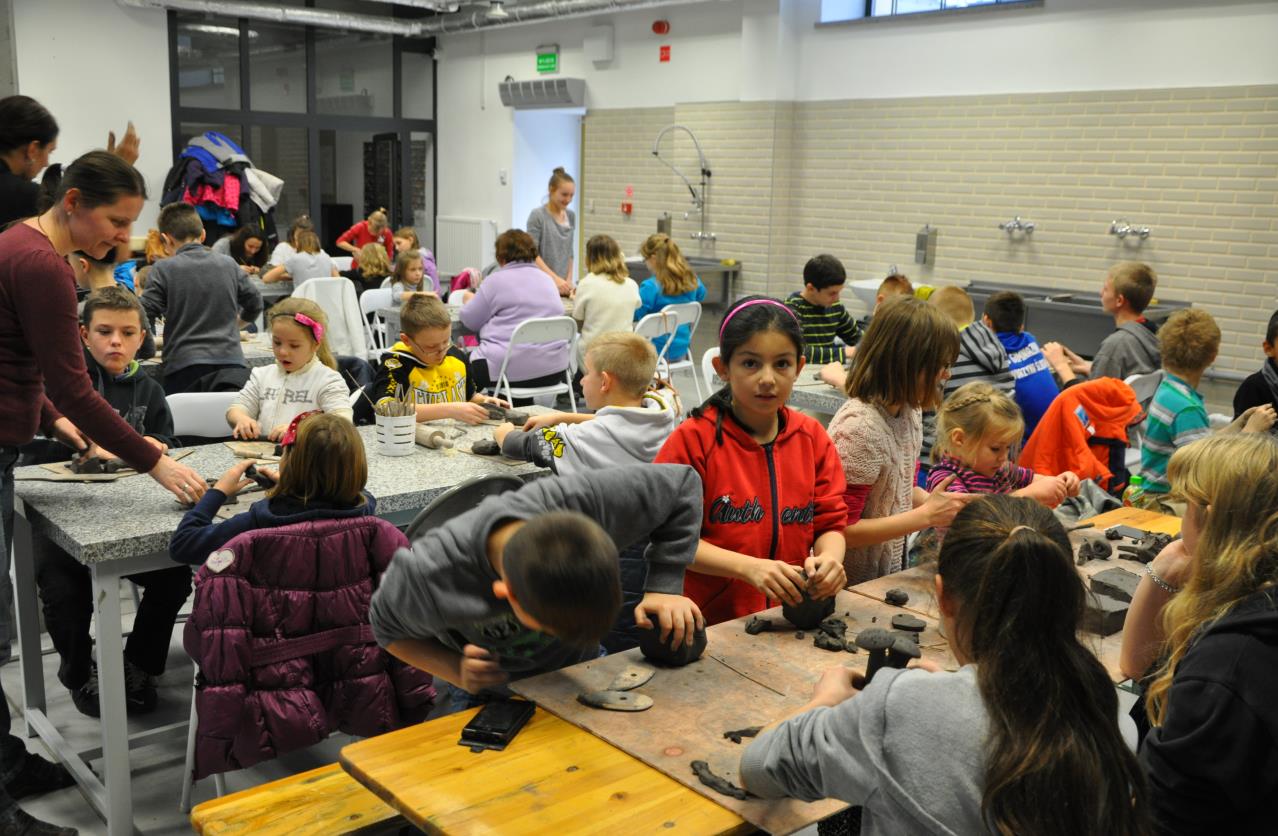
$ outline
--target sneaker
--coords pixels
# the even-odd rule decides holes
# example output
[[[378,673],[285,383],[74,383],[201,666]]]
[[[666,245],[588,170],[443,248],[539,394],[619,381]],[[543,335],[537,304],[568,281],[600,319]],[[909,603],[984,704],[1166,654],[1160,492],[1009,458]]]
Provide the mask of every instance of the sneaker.
[[[89,678],[82,686],[71,690],[72,701],[76,708],[84,715],[96,718],[100,717],[98,678],[96,664],[92,664]]]
[[[77,836],[77,829],[54,825],[35,818],[15,804],[11,804],[7,809],[0,813],[0,836]]]
[[[157,684],[157,678],[149,674],[126,658],[124,662],[124,669],[126,692],[126,712],[131,715],[148,713],[154,710],[158,701]]]
[[[4,786],[5,792],[15,800],[73,786],[75,781],[72,775],[60,764],[55,763],[33,753],[25,752],[23,761],[11,778]],[[3,822],[4,817],[0,814],[0,834],[8,833]]]

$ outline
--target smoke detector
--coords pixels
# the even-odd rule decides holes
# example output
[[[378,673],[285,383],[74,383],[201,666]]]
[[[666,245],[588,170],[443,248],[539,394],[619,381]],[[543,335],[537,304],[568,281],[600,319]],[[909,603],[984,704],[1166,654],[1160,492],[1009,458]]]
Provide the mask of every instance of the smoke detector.
[[[489,8],[485,16],[488,21],[509,19],[509,15],[504,8],[504,0],[490,0]]]

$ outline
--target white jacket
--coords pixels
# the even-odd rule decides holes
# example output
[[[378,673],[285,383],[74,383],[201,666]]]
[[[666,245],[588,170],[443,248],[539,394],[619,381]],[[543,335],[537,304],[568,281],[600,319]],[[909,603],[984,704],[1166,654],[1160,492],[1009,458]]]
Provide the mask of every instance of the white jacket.
[[[257,421],[264,436],[280,425],[288,425],[297,415],[317,409],[353,420],[353,411],[349,403],[349,392],[339,372],[324,365],[316,356],[309,363],[295,372],[287,373],[276,363],[252,369],[249,380],[228,409],[240,407]]]
[[[327,339],[330,349],[334,355],[352,356],[366,358],[368,354],[368,345],[365,330],[367,323],[362,314],[353,283],[343,278],[318,278],[308,280],[297,286],[293,293],[294,297],[308,299],[317,303],[325,312],[329,321]]]

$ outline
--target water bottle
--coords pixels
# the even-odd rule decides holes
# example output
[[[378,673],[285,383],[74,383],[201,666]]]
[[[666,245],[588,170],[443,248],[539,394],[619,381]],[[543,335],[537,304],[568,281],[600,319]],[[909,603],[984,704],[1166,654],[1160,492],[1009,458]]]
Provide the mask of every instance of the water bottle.
[[[1145,493],[1144,482],[1143,477],[1139,475],[1131,475],[1128,486],[1122,493],[1122,502],[1125,507],[1133,507]]]

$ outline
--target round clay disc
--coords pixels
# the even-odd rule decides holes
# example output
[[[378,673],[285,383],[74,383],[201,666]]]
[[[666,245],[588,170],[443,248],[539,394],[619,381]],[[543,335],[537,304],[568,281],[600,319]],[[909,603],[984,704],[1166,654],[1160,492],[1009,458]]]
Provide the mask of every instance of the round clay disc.
[[[606,710],[630,712],[644,711],[653,705],[653,699],[645,695],[631,692],[608,690],[581,693],[577,696],[578,701],[589,706]]]

